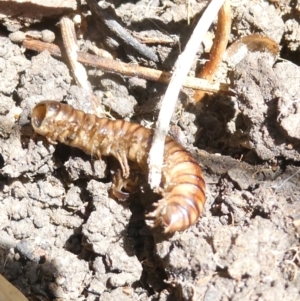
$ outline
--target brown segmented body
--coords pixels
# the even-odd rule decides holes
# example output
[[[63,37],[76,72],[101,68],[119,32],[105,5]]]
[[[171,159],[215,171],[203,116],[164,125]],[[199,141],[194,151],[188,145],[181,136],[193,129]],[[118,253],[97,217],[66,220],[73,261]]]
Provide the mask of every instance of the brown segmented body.
[[[148,155],[153,135],[153,131],[145,128],[141,125],[120,120],[112,120],[85,113],[70,106],[56,101],[43,101],[35,106],[32,112],[32,126],[36,132],[46,137],[50,143],[60,142],[80,149],[99,158],[103,156],[113,156],[119,161],[124,178],[129,177],[129,169],[128,160],[135,162],[146,172]],[[155,225],[162,223],[165,228],[165,232],[183,231],[196,222],[202,211],[205,200],[205,183],[201,169],[191,154],[172,138],[167,135],[165,143],[164,162],[160,194],[164,197],[157,204],[156,210],[148,215],[156,218]]]

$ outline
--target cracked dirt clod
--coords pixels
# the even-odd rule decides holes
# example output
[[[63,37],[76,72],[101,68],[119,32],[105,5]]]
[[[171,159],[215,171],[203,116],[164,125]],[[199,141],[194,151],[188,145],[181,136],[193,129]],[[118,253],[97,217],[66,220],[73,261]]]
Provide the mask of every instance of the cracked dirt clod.
[[[240,97],[240,109],[245,119],[245,124],[249,129],[249,143],[261,159],[266,160],[273,159],[278,156],[283,155],[287,158],[300,160],[299,143],[296,142],[292,150],[286,147],[288,142],[293,143],[294,134],[290,137],[279,131],[277,124],[277,118],[281,118],[281,126],[286,129],[292,127],[295,132],[295,125],[294,120],[297,115],[290,114],[289,117],[282,119],[284,112],[284,103],[289,104],[296,95],[296,91],[289,92],[295,95],[291,97],[286,91],[290,91],[291,81],[283,81],[283,69],[288,70],[288,74],[292,74],[297,75],[290,80],[298,83],[299,73],[292,64],[278,63],[274,69],[272,68],[273,60],[268,53],[253,52],[246,57],[236,66],[234,74],[235,78],[235,88]],[[278,107],[277,103],[281,93],[283,95]],[[292,104],[294,108],[298,103]],[[243,89],[246,85],[247,89]]]
[[[126,237],[120,241],[119,238],[126,229],[126,224],[129,217],[129,209],[123,208],[124,207],[108,197],[106,185],[97,182],[93,180],[88,183],[88,189],[92,195],[92,198],[95,209],[92,213],[87,223],[83,227],[83,233],[85,236],[85,245],[90,245],[95,253],[102,256],[108,273],[106,276],[108,283],[113,287],[121,287],[126,285],[130,285],[140,279],[142,271],[142,268],[140,263],[135,255],[135,251],[130,244],[126,243]]]
[[[16,87],[19,83],[19,74],[26,70],[30,65],[30,61],[25,58],[24,54],[22,54],[21,50],[18,46],[13,44],[6,38],[0,36],[0,71],[1,69],[0,76],[0,92],[2,93],[9,94],[13,92]]]

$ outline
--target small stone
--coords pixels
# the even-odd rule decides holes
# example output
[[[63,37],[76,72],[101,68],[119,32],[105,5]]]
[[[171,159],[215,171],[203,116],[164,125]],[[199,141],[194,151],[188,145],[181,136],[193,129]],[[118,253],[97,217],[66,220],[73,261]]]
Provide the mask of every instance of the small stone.
[[[55,35],[52,31],[48,30],[43,30],[41,33],[41,37],[42,41],[49,43],[53,43],[55,39]]]
[[[9,38],[12,42],[17,43],[23,42],[25,39],[25,33],[21,31],[17,31],[15,32],[14,32],[10,34],[9,33]]]

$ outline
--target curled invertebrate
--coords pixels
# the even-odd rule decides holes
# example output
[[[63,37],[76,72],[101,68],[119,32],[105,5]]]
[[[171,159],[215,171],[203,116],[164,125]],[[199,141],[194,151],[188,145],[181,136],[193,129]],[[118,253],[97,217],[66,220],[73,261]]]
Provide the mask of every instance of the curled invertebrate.
[[[60,142],[80,149],[99,158],[103,156],[114,156],[120,163],[123,176],[127,179],[130,171],[128,161],[136,162],[143,171],[147,172],[147,161],[153,135],[153,131],[145,128],[141,125],[127,122],[123,120],[112,120],[101,118],[91,114],[87,114],[68,105],[53,101],[45,101],[36,105],[32,112],[32,126],[36,132],[46,137],[50,143]],[[160,193],[164,197],[157,202],[155,210],[147,216],[155,218],[154,225],[163,224],[165,232],[183,231],[196,222],[202,211],[205,200],[205,183],[201,169],[192,155],[168,135],[165,142],[164,163]]]
[[[252,35],[245,36],[239,39],[229,46],[226,51],[224,56],[224,60],[228,62],[232,66],[236,65],[250,52],[266,52],[275,60],[279,53],[279,46],[277,42],[272,39],[268,37],[263,36],[259,34],[250,34]]]

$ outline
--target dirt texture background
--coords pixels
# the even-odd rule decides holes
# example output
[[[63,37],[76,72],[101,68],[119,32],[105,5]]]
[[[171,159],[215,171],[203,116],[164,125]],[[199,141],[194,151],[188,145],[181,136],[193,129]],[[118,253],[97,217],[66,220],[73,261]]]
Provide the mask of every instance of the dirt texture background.
[[[192,89],[182,89],[172,122],[170,133],[191,151],[203,169],[207,185],[207,200],[203,214],[196,224],[184,232],[165,235],[160,227],[153,229],[147,225],[144,214],[154,209],[150,206],[157,198],[144,181],[138,191],[125,202],[118,202],[110,197],[111,177],[115,162],[106,158],[97,160],[79,150],[60,144],[51,146],[45,138],[35,134],[30,124],[30,111],[39,101],[48,99],[62,101],[91,112],[81,89],[75,84],[65,60],[56,60],[47,52],[38,53],[25,50],[10,41],[4,26],[0,40],[0,272],[27,296],[41,300],[158,300],[202,300],[206,301],[247,300],[268,301],[275,300],[300,301],[300,67],[300,2],[295,0],[268,1],[251,0],[246,1],[232,1],[232,29],[230,43],[245,35],[260,33],[273,39],[280,45],[280,57],[274,62],[267,52],[250,52],[236,65],[219,74],[218,79],[231,84],[235,96],[231,97],[220,94],[208,96],[198,105],[192,103]],[[190,1],[191,26],[187,24],[187,1],[106,1],[115,5],[117,20],[131,31],[147,37],[167,36],[174,38],[174,44],[149,45],[157,54],[160,62],[155,65],[110,38],[110,34],[93,16],[87,16],[88,29],[81,44],[83,50],[87,40],[99,42],[123,61],[156,67],[161,70],[172,71],[174,63],[208,1]],[[128,78],[87,68],[90,81],[106,112],[112,116],[151,127],[156,119],[166,86],[136,78]],[[207,59],[206,45],[202,45],[190,75],[194,76],[200,55]],[[41,25],[58,32],[54,20]],[[215,29],[212,25],[210,37]]]

